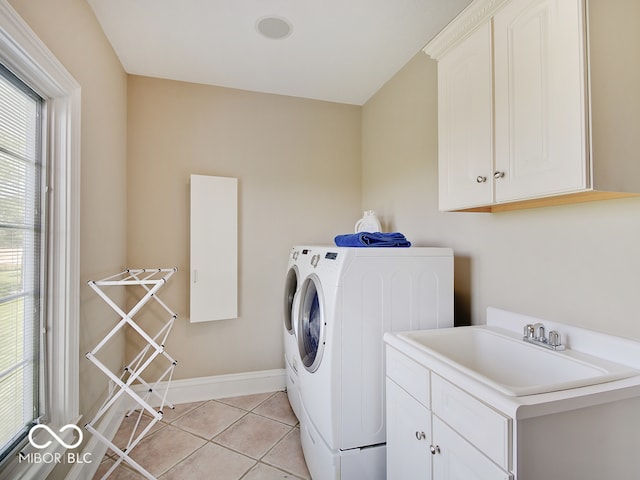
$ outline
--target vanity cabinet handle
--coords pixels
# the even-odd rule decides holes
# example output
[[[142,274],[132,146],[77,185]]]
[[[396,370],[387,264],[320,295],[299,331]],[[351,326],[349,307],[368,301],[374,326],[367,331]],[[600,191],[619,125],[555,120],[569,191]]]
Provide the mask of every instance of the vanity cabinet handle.
[[[430,451],[432,455],[435,455],[440,453],[440,447],[437,445],[430,445]]]
[[[485,183],[487,181],[487,177],[485,176],[477,176],[476,181],[478,183]]]
[[[495,172],[494,173],[494,178],[497,179],[503,178],[505,176],[505,172],[497,171]]]
[[[417,440],[424,440],[426,437],[425,433],[423,432],[416,431],[415,434]]]

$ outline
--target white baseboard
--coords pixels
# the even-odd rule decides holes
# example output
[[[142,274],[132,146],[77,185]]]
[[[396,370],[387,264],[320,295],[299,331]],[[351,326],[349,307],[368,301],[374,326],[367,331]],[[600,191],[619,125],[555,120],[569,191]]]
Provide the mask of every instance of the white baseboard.
[[[285,368],[270,370],[185,379],[171,381],[167,395],[167,400],[174,404],[188,403],[208,400],[278,391],[284,390],[286,386]],[[92,437],[83,450],[83,454],[91,453],[92,463],[75,464],[67,476],[65,480],[83,480],[94,476],[108,447],[99,441],[96,437]],[[99,430],[107,439],[113,439],[127,411],[135,406],[134,400],[125,393],[104,416]],[[145,391],[144,386],[136,386],[133,390],[142,395]],[[158,390],[163,391],[166,381],[158,385]]]
[[[286,386],[285,369],[280,369],[270,370],[194,378],[179,380],[173,380],[170,385],[167,398],[171,403],[178,404],[262,393],[284,390]],[[145,392],[143,385],[136,385],[133,390],[142,396]],[[163,392],[166,383],[161,382],[156,389]],[[152,406],[159,405],[152,402]]]

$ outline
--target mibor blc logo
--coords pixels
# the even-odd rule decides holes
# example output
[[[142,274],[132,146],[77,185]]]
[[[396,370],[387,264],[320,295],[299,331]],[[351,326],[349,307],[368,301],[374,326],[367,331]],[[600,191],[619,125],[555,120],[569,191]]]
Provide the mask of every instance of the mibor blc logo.
[[[55,441],[67,450],[71,450],[80,446],[83,440],[83,432],[76,424],[68,424],[60,428],[59,434],[71,429],[77,433],[77,439],[72,443],[68,444],[55,432],[49,427],[43,424],[39,424],[32,427],[29,432],[28,438],[30,443],[33,448],[40,450],[47,448]],[[86,453],[82,454],[73,452],[66,452],[66,454],[58,452],[43,452],[36,451],[28,453],[19,452],[19,463],[25,462],[34,463],[91,463],[91,453]],[[42,434],[37,440],[33,437],[40,430],[44,430],[52,439],[47,439]]]

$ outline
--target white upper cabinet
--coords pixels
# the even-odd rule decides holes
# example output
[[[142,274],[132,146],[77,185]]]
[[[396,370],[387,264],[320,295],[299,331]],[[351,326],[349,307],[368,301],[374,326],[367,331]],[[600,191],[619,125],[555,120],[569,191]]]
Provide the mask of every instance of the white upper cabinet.
[[[439,132],[439,193],[440,209],[447,210],[479,205],[486,205],[492,202],[492,183],[490,179],[493,166],[492,89],[491,25],[487,22],[459,44],[445,57],[438,64],[439,103],[438,118]]]
[[[496,170],[495,201],[500,202],[525,199],[538,196],[582,190],[587,187],[587,165],[585,101],[584,50],[581,1],[577,0],[513,0],[494,16],[495,148],[495,166]]]
[[[628,28],[637,31],[640,20],[629,8],[639,9],[620,0],[611,0],[619,6],[609,9],[600,7],[601,0],[590,0],[598,9],[598,15],[587,16],[585,0],[476,0],[424,48],[425,52],[438,61],[439,181],[440,209],[492,211],[623,196],[640,192],[640,180],[628,181],[637,159],[631,163],[628,157],[609,157],[610,148],[619,143],[591,131],[590,108],[594,100],[602,97],[598,90],[590,89],[591,67],[601,68],[611,49],[632,49],[635,54],[627,58],[638,58],[640,47],[614,35],[602,35],[616,22],[624,21]],[[618,63],[626,71],[606,72],[614,78],[631,76],[640,81],[639,67]],[[631,137],[638,138],[639,128],[617,118],[618,126],[613,132],[637,130]],[[588,27],[597,31],[596,48],[588,42]],[[592,158],[592,138],[597,138],[598,155],[607,159]],[[640,95],[627,89],[628,100],[635,101]],[[627,178],[626,183],[607,181],[613,178]],[[604,74],[600,70],[592,76],[599,79]]]

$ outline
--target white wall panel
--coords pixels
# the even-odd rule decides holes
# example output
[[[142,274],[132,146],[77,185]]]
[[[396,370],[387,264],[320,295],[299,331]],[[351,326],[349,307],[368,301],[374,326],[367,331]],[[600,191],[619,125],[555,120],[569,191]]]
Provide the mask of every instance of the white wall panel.
[[[238,314],[238,221],[238,208],[237,179],[211,176],[191,175],[190,263],[191,267],[190,278],[190,322],[200,322],[236,318]]]

